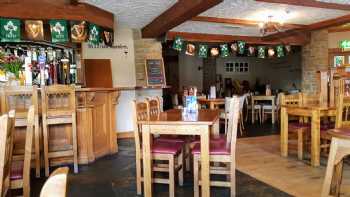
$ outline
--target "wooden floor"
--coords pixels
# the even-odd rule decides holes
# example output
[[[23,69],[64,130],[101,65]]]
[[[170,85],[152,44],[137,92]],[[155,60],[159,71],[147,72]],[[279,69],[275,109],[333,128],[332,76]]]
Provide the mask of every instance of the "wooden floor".
[[[284,158],[280,156],[280,140],[279,135],[273,135],[271,136],[244,138],[238,139],[236,157],[237,165],[237,169],[257,179],[281,190],[293,196],[307,197],[320,196],[324,176],[326,167],[326,158],[322,159],[322,166],[317,168],[311,167],[307,162],[310,160],[299,161],[297,160],[296,151],[291,150],[288,158]],[[342,187],[341,188],[341,196],[350,196],[350,165],[345,164]]]

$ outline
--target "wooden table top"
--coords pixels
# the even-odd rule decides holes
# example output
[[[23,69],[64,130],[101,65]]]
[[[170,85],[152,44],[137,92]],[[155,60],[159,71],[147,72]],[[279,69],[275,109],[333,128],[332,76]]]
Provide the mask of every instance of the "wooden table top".
[[[254,95],[251,97],[255,100],[271,100],[275,99],[275,96],[273,95],[269,96],[263,95]]]
[[[284,107],[288,109],[297,109],[314,110],[336,110],[336,108],[334,105],[333,107],[328,105],[309,105],[295,106],[285,105],[281,105],[281,107]]]
[[[203,109],[198,110],[198,115],[194,114],[190,114],[186,116],[181,115],[183,114],[181,109],[173,109],[160,113],[159,117],[151,117],[149,121],[139,121],[140,124],[144,124],[163,125],[165,124],[170,125],[213,125],[219,119],[219,115],[220,111],[219,110],[215,110]]]
[[[198,98],[197,100],[201,102],[225,102],[225,98]]]

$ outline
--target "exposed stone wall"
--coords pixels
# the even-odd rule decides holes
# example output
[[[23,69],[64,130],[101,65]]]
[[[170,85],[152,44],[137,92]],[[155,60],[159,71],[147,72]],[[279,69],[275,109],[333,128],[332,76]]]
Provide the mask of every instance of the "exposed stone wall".
[[[134,44],[135,56],[135,60],[136,80],[136,85],[139,86],[144,86],[146,85],[145,66],[145,56],[149,54],[157,54],[161,56],[162,56],[162,47],[161,42],[156,40],[157,39],[142,39],[141,31],[137,29],[133,29]]]
[[[321,69],[325,69],[329,66],[328,57],[328,29],[323,30],[315,31],[311,33],[310,43],[302,47],[302,91],[309,93],[315,93],[318,91],[317,78],[316,72]]]

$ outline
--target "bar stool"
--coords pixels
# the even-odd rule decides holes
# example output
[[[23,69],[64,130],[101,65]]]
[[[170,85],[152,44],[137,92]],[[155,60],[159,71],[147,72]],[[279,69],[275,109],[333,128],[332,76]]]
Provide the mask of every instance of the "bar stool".
[[[49,172],[50,160],[54,158],[71,157],[73,156],[74,170],[75,173],[78,173],[78,162],[77,139],[76,116],[75,91],[74,86],[58,85],[51,86],[43,86],[41,95],[42,99],[42,114],[43,128],[44,150],[45,176],[49,176]],[[50,132],[52,132],[50,126],[57,126],[59,125],[71,125],[71,129],[65,129],[67,141],[64,147],[54,147],[55,144],[51,143],[50,145]],[[58,132],[63,130],[56,130],[56,135]],[[66,131],[71,131],[70,134]],[[58,142],[62,144],[62,141]]]
[[[3,114],[8,112],[10,109],[14,109],[16,112],[16,120],[15,124],[16,130],[14,135],[15,137],[14,141],[15,145],[13,152],[16,160],[23,160],[25,152],[25,135],[26,137],[25,130],[21,129],[27,127],[27,123],[28,109],[32,104],[34,108],[34,153],[33,151],[34,156],[36,173],[36,177],[40,177],[41,161],[40,151],[41,131],[39,125],[39,116],[38,97],[38,93],[37,86],[5,86],[2,92],[1,101],[1,111]]]
[[[332,137],[329,155],[326,172],[323,185],[321,197],[330,196],[339,196],[340,192],[340,187],[342,179],[343,163],[343,159],[348,155],[350,155],[350,127],[349,129],[350,119],[346,112],[346,108],[350,107],[350,97],[345,97],[343,93],[340,93],[338,97],[338,103],[336,115],[336,128],[334,129],[328,130],[328,134]],[[346,116],[343,115],[345,111]]]

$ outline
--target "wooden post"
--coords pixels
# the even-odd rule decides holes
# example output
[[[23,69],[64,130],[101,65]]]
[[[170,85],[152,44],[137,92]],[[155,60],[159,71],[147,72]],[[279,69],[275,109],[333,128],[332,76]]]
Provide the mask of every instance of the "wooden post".
[[[281,156],[287,157],[288,155],[288,118],[287,109],[284,107],[282,107],[281,110],[281,143]]]
[[[320,111],[316,109],[315,108],[312,112],[311,125],[311,165],[315,167],[318,167],[320,164]]]

